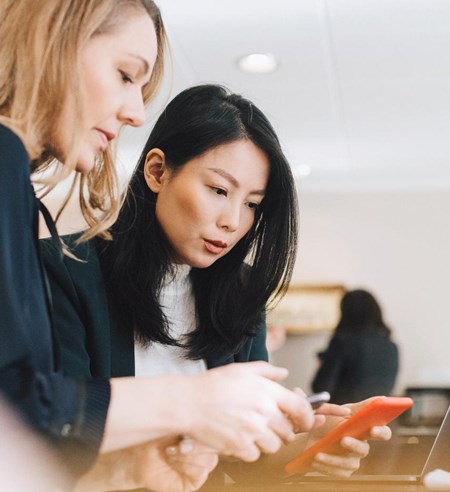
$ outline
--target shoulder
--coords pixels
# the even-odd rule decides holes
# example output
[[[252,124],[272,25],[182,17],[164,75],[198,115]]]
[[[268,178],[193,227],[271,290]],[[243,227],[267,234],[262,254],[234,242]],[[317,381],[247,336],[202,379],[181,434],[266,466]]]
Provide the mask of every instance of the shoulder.
[[[43,261],[56,302],[70,302],[86,312],[90,309],[94,310],[106,303],[105,296],[105,287],[103,275],[96,252],[95,239],[79,244],[75,243],[80,234],[61,236],[73,257],[65,255],[62,259],[59,252],[49,239],[42,239],[40,243]]]
[[[61,236],[62,240],[68,249],[72,257],[65,255],[62,260],[59,251],[53,243],[51,238],[40,239],[40,244],[42,256],[45,266],[52,274],[61,277],[68,275],[73,278],[76,277],[85,282],[92,281],[91,275],[95,276],[99,276],[98,258],[94,239],[78,244],[78,240],[82,233]]]
[[[22,189],[29,193],[30,183],[30,161],[24,145],[21,140],[15,133],[5,126],[0,124],[0,174],[1,172],[0,187],[1,193],[3,200],[7,197],[11,200],[11,204],[23,200]]]
[[[236,362],[245,362],[259,360],[268,361],[268,355],[266,341],[267,329],[265,311],[261,316],[260,322],[253,336],[249,336],[240,348],[237,354],[233,355]]]
[[[59,236],[67,247],[71,254],[76,257],[73,259],[65,255],[64,259],[75,261],[77,260],[86,261],[91,257],[96,255],[96,250],[94,240],[89,240],[82,243],[77,243],[82,234],[82,232]],[[40,239],[40,243],[44,254],[49,257],[59,254],[54,245],[51,237]]]
[[[0,161],[10,161],[12,158],[17,159],[22,159],[28,163],[28,155],[26,151],[25,147],[22,141],[17,134],[16,134],[10,129],[4,125],[0,124]]]
[[[22,142],[18,136],[8,128],[0,124],[0,202],[1,206],[0,215],[2,225],[10,224],[10,227],[18,228],[25,227],[30,231],[29,226],[31,221],[35,219],[35,214],[34,195],[30,179],[31,168],[27,152]],[[17,236],[18,232],[13,233]]]

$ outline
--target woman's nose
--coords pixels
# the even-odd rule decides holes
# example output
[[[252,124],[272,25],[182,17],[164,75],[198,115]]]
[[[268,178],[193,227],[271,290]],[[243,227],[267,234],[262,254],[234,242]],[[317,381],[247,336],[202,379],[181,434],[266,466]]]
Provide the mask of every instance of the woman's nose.
[[[219,219],[219,227],[220,227],[229,231],[234,231],[238,229],[240,223],[241,205],[229,204],[222,212]]]
[[[142,126],[145,122],[145,107],[141,90],[136,87],[136,89],[133,93],[129,94],[122,107],[120,111],[119,119],[125,123],[123,124],[129,125],[135,127]]]

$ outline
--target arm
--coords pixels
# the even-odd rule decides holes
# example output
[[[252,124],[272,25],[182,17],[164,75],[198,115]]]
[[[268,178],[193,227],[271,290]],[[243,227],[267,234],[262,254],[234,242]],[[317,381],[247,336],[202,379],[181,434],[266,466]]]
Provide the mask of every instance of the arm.
[[[232,455],[247,461],[253,461],[258,458],[261,452],[277,452],[283,440],[290,441],[294,438],[293,429],[309,430],[313,423],[313,412],[305,398],[281,386],[276,381],[283,379],[287,374],[286,370],[274,367],[264,362],[254,362],[245,364],[237,363],[210,370],[202,374],[194,376],[169,376],[149,378],[117,378],[112,380],[112,401],[107,421],[103,451],[111,451],[165,435],[178,434],[187,435],[225,455]],[[130,405],[130,401],[141,401],[142,405]]]
[[[112,379],[112,400],[105,437],[102,447],[102,451],[111,451],[170,434],[189,434],[225,453],[238,455],[250,460],[261,452],[254,442],[259,432],[259,446],[268,452],[281,445],[281,439],[288,438],[292,434],[292,425],[279,409],[283,408],[297,420],[302,428],[308,427],[312,413],[302,399],[269,379],[278,379],[286,373],[267,365],[247,366],[239,364],[233,367],[225,368],[196,377],[130,378]],[[104,316],[105,323],[89,323],[90,319],[99,311],[106,310],[106,301],[90,302],[100,296],[99,291],[103,291],[103,282],[97,282],[101,277],[95,268],[97,256],[91,255],[77,247],[74,251],[77,256],[90,261],[82,263],[66,258],[63,266],[57,257],[46,256],[54,288],[55,312],[59,327],[64,325],[68,337],[75,337],[79,342],[63,350],[75,352],[71,360],[87,360],[83,364],[87,367],[93,363],[92,344],[86,353],[86,342],[92,335],[93,327],[97,326],[105,335],[102,339],[108,341],[108,317]],[[264,343],[265,331],[260,331],[257,344],[247,343],[246,350],[256,349],[264,357],[266,353]],[[104,352],[109,353],[108,345],[97,343],[102,351],[94,358],[106,358]],[[278,419],[268,428],[263,428],[267,418],[275,415]],[[209,399],[202,398],[209,386]],[[131,408],[129,401],[139,401]],[[179,398],[179,405],[174,404]]]
[[[102,437],[110,393],[108,381],[79,382],[64,378],[54,370],[53,341],[42,271],[39,259],[37,240],[37,208],[30,180],[28,158],[21,142],[15,135],[4,127],[0,127],[0,171],[2,175],[0,182],[0,310],[2,314],[0,322],[0,390],[31,426],[42,433],[74,467],[76,473],[82,472],[92,464]],[[74,453],[79,458],[76,463],[70,459]]]

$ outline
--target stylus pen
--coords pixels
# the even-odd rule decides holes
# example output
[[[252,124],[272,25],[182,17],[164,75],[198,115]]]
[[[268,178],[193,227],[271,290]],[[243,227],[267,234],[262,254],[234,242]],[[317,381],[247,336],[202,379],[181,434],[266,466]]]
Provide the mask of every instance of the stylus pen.
[[[327,402],[330,400],[330,396],[329,392],[323,391],[325,392],[321,392],[313,394],[307,397],[307,401],[309,402],[313,409],[315,409],[319,408],[322,404]]]

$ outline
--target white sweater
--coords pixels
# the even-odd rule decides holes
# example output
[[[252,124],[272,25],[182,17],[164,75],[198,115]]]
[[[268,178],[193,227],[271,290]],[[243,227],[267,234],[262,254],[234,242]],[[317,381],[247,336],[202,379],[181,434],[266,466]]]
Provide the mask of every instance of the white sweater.
[[[160,295],[160,301],[163,311],[169,322],[170,328],[170,335],[177,340],[181,340],[183,336],[195,329],[195,305],[192,287],[189,277],[190,267],[186,265],[177,265],[175,275],[166,279]],[[207,370],[205,360],[190,360],[185,357],[185,353],[183,349],[154,342],[146,349],[139,342],[135,342],[135,376],[152,376],[174,374],[195,374]]]

